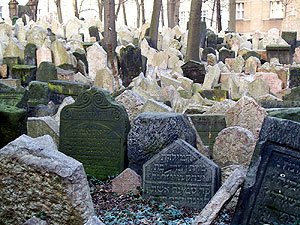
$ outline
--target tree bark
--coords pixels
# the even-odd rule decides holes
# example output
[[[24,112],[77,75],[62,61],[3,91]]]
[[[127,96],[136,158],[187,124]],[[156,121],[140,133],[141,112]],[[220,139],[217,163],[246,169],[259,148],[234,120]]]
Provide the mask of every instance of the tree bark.
[[[220,0],[217,0],[217,30],[219,33],[222,29],[221,13],[221,5]]]
[[[236,0],[230,0],[229,5],[229,18],[230,16],[229,23],[229,30],[235,32],[236,30]]]
[[[157,49],[158,30],[159,24],[159,18],[162,4],[162,0],[154,0],[153,6],[152,19],[151,17],[150,31],[149,33],[151,41],[150,46],[156,49]]]
[[[58,17],[59,23],[63,23],[62,13],[61,6],[61,0],[55,0],[55,5],[56,3]]]
[[[191,3],[190,13],[189,24],[188,36],[187,45],[187,51],[185,59],[185,63],[186,62],[190,60],[200,61],[199,56],[200,36],[200,28],[201,18],[202,0],[192,0]]]
[[[73,0],[73,5],[75,17],[79,18],[79,14],[78,9],[77,0]]]
[[[179,12],[180,4],[180,0],[176,0],[175,4],[174,19],[174,26],[179,25]]]
[[[216,2],[216,0],[214,0],[213,5],[212,13],[210,26],[212,27],[213,23],[214,14]]]
[[[124,20],[124,24],[127,26],[128,25],[127,20],[125,7],[125,3],[123,1],[122,5],[123,11]]]
[[[141,27],[140,26],[140,13],[141,9],[139,8],[141,8],[138,0],[135,0],[136,5],[137,9],[137,28]]]
[[[165,26],[164,21],[164,12],[163,3],[161,6],[161,17],[162,27],[164,27]]]
[[[115,19],[117,22],[119,12],[121,7],[121,1],[123,0],[119,0],[117,9]]]
[[[142,18],[142,24],[145,24],[146,20],[145,19],[145,11],[144,4],[144,0],[141,0],[141,4]]]
[[[100,19],[98,20],[103,21],[103,15],[102,17],[103,8],[103,4],[104,4],[103,0],[97,0],[98,4],[98,8],[99,12],[98,10],[99,18]]]
[[[167,3],[167,10],[168,22],[168,26],[169,28],[173,28],[175,25],[174,26],[175,6],[175,0],[168,0]]]

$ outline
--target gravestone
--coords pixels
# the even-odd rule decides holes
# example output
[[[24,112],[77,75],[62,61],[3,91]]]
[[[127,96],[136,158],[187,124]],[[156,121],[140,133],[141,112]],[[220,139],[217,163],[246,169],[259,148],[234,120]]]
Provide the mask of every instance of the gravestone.
[[[36,75],[36,79],[37,81],[48,82],[50,80],[57,80],[57,69],[55,65],[51,62],[49,62],[43,61],[45,62],[41,62],[37,71]]]
[[[248,52],[243,54],[242,56],[245,61],[250,57],[252,56],[257,58],[260,59],[261,59],[261,54],[260,54],[255,51],[248,51]]]
[[[212,54],[216,55],[216,51],[211,47],[206,47],[208,48],[204,48],[202,52],[201,60],[203,61],[207,61],[207,56],[208,54]]]
[[[9,85],[3,84],[5,83],[0,82],[0,103],[11,106],[13,106],[21,108],[26,108],[27,104],[27,90],[23,88],[15,88]]]
[[[120,57],[121,77],[123,86],[126,87],[131,83],[132,79],[133,79],[138,76],[142,72],[145,74],[146,71],[143,71],[143,67],[142,60],[141,50],[139,47],[135,47],[131,45],[129,45],[125,48],[121,48],[120,51]]]
[[[300,131],[300,123],[288,120],[271,117],[266,117],[264,121],[254,153],[247,174],[243,188],[242,188],[238,203],[232,222],[232,224],[241,224],[245,225],[252,224],[295,224],[296,219],[299,221],[300,210],[299,206],[300,198],[300,175],[300,139],[299,135]]]
[[[67,155],[72,157],[83,163],[86,173],[101,179],[107,178],[107,176],[112,176],[122,172],[126,165],[126,139],[129,128],[129,122],[127,114],[123,106],[115,102],[107,91],[94,87],[79,95],[78,99],[72,104],[64,107],[61,112],[60,123],[60,129],[59,150]]]
[[[36,66],[26,65],[14,65],[12,68],[12,78],[16,79],[20,79],[21,81],[21,85],[25,87],[29,85],[30,82],[36,80]]]
[[[291,120],[298,122],[300,122],[300,107],[295,107],[297,108],[282,108],[272,109],[268,110],[268,116],[280,118],[284,119]]]
[[[188,115],[191,119],[204,145],[209,147],[211,151],[209,156],[212,156],[212,152],[216,137],[217,137],[219,132],[223,130],[226,126],[225,115],[219,114],[213,114],[209,115],[205,114],[191,114],[189,115]]]
[[[282,35],[281,36],[291,47],[291,54],[294,54],[295,52],[296,45],[297,39],[297,32],[295,31],[282,31]]]
[[[45,105],[49,102],[48,99],[48,84],[45,82],[36,81],[32,81],[29,85],[28,98],[28,104],[29,108],[33,108],[40,104],[44,104]]]
[[[201,209],[203,209],[217,191],[220,186],[220,168],[214,163],[204,156],[195,148],[183,140],[178,139],[146,162],[143,167],[143,189],[146,191],[144,196],[172,204],[179,207],[191,207]]]
[[[207,28],[206,39],[206,47],[210,47],[214,49],[215,49],[218,43],[217,42],[218,37],[212,30],[208,29]]]
[[[270,59],[273,58],[278,58],[280,63],[283,64],[291,64],[292,60],[292,56],[290,52],[291,50],[291,46],[289,45],[283,45],[271,44],[273,45],[268,45],[266,46],[267,54],[268,61],[270,62]]]
[[[292,88],[300,86],[300,67],[292,66],[291,68],[290,66],[289,73],[290,73],[289,80],[289,88]]]
[[[227,49],[228,48],[221,48],[219,52],[219,61],[223,61],[221,62],[225,63],[225,59],[228,58],[235,58],[235,51]]]
[[[184,140],[196,148],[196,131],[192,127],[186,115],[177,113],[157,113],[149,112],[147,113],[143,113],[139,115],[135,118],[133,122],[132,127],[128,135],[128,141],[127,143],[128,149],[129,167],[134,170],[141,175],[142,173],[142,168],[143,164],[147,162],[150,158],[159,152],[173,142],[178,139],[182,139]]]
[[[16,56],[5,56],[7,57],[3,57],[3,64],[6,65],[7,65],[8,73],[8,77],[11,77],[12,75],[12,70],[13,66],[19,64],[20,62],[20,58]]]
[[[181,68],[183,71],[183,75],[188,78],[192,80],[193,80],[194,83],[203,83],[204,81],[205,75],[206,73],[204,64],[202,64],[199,62],[193,60],[189,60],[189,61],[185,63],[185,64],[181,66]]]
[[[30,43],[25,46],[24,55],[24,64],[26,65],[37,66],[37,58],[36,56],[37,48],[34,44]]]
[[[90,37],[94,37],[95,38],[97,42],[101,40],[100,39],[98,28],[97,26],[92,26],[88,28]]]
[[[266,109],[271,108],[289,108],[300,107],[300,103],[299,98],[298,96],[298,100],[290,101],[285,101],[269,100],[259,100],[258,103],[260,106]]]

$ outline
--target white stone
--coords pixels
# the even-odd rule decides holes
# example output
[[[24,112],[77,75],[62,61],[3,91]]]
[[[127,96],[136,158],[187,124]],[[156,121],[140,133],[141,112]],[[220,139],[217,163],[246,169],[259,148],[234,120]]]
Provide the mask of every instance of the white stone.
[[[87,49],[87,59],[89,67],[89,77],[94,80],[96,76],[97,71],[105,68],[106,66],[107,68],[107,54],[103,48],[96,42],[91,46],[88,48]]]

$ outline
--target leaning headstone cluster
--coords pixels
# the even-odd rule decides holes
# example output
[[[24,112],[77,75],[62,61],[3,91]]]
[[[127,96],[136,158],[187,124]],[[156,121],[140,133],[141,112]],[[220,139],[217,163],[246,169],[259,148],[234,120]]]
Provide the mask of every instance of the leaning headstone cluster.
[[[44,20],[36,22],[18,19],[14,25],[8,20],[0,25],[0,136],[0,223],[21,224],[28,220],[35,221],[34,215],[45,213],[47,222],[51,224],[102,224],[95,216],[85,173],[102,179],[119,174],[112,182],[112,189],[120,195],[132,190],[135,194],[139,185],[146,191],[144,196],[161,200],[180,207],[191,207],[202,209],[201,214],[194,220],[194,224],[210,224],[231,199],[235,208],[239,188],[245,183],[241,189],[233,224],[287,223],[299,218],[299,187],[300,77],[300,50],[296,32],[282,32],[281,36],[276,28],[265,34],[257,32],[250,36],[230,33],[219,36],[207,28],[201,34],[200,62],[192,60],[184,62],[187,44],[187,34],[177,26],[172,29],[164,28],[158,37],[158,49],[153,49],[148,43],[147,33],[150,25],[145,23],[140,30],[117,26],[118,45],[112,66],[107,52],[103,47],[103,23],[95,20],[82,21],[75,18],[65,24]]]

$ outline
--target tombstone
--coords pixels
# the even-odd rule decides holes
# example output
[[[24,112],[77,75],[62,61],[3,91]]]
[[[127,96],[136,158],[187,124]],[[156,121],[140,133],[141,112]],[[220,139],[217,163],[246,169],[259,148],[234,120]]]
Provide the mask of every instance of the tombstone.
[[[192,127],[186,115],[177,113],[143,113],[139,115],[135,118],[133,122],[132,127],[128,135],[128,140],[127,144],[128,148],[129,168],[135,170],[138,174],[142,175],[142,168],[143,164],[153,156],[173,142],[178,139],[182,139],[186,141],[193,146],[196,147],[196,132]]]
[[[22,88],[15,88],[9,85],[3,84],[5,83],[0,82],[0,104],[3,104],[16,107],[23,108],[23,107],[26,108],[27,106],[27,93],[26,89]]]
[[[88,28],[90,37],[94,37],[95,38],[97,42],[101,40],[100,39],[98,28],[97,26],[92,26]]]
[[[218,135],[215,140],[213,151],[213,158],[215,163],[222,168],[227,166],[234,165],[241,165],[246,168],[248,168],[254,149],[253,144],[254,146],[255,137],[250,131],[245,128],[236,126],[234,127],[229,127],[222,130]]]
[[[192,114],[188,115],[191,119],[204,145],[209,147],[211,151],[209,156],[212,156],[213,152],[212,152],[216,137],[217,137],[219,132],[223,130],[226,126],[225,115],[219,114],[214,114],[210,115],[206,114]]]
[[[25,87],[29,85],[30,82],[36,80],[36,66],[26,65],[14,65],[12,68],[12,78],[16,79],[20,79],[21,81],[21,85]]]
[[[292,60],[292,56],[290,50],[291,52],[291,46],[289,45],[278,45],[275,44],[271,45],[267,45],[266,47],[268,60],[270,63],[270,59],[273,58],[278,58],[280,63],[283,64],[291,64]]]
[[[236,102],[229,99],[225,99],[227,100],[224,100],[220,102],[215,102],[209,109],[208,108],[204,114],[208,114],[206,115],[213,114],[226,114],[226,112],[236,104]]]
[[[210,47],[214,49],[215,49],[217,45],[217,41],[218,37],[214,32],[209,29],[207,29],[206,38],[206,47]]]
[[[262,126],[258,141],[251,161],[243,187],[240,194],[238,204],[235,213],[233,217],[232,224],[293,224],[299,220],[300,210],[298,206],[300,199],[299,175],[300,171],[300,141],[299,137],[300,129],[300,123],[288,120],[271,117],[266,117]]]
[[[216,88],[209,90],[203,90],[199,91],[199,93],[202,97],[207,99],[209,100],[218,101],[222,101],[229,98],[229,91],[220,89],[218,86],[217,88]],[[208,104],[209,106],[209,103]]]
[[[289,77],[289,88],[292,88],[300,86],[300,67],[292,66],[291,68],[290,66],[289,72],[290,76]]]
[[[6,64],[2,65],[0,65],[0,79],[7,78],[8,76],[8,69]]]
[[[256,79],[249,84],[248,89],[249,94],[254,98],[258,98],[258,97],[266,95],[270,93],[270,87],[265,81],[265,80],[260,77]]]
[[[250,57],[252,56],[257,58],[260,59],[261,59],[261,54],[260,54],[256,51],[248,51],[248,52],[242,55],[242,56],[245,61]]]
[[[16,38],[11,38],[8,44],[5,49],[3,56],[6,57],[11,56],[15,57],[19,57],[21,63],[25,62],[24,61],[24,47],[20,44]]]
[[[2,103],[0,103],[0,122],[1,120],[0,127],[0,148],[1,148],[21,135],[26,132],[26,126],[27,112],[23,109],[18,108],[14,106],[7,105]]]
[[[216,55],[216,51],[212,48],[210,47],[206,47],[208,48],[204,48],[202,52],[201,60],[203,61],[207,61],[207,56],[208,54],[212,54]]]
[[[40,104],[44,104],[45,105],[49,102],[48,99],[48,84],[45,82],[35,81],[33,81],[29,83],[28,100],[28,106],[29,108],[33,108]]]
[[[69,54],[65,48],[62,42],[58,40],[57,40],[52,43],[51,50],[53,58],[53,61],[56,66],[66,63],[71,63],[71,59]]]
[[[47,30],[39,26],[35,26],[29,31],[28,31],[26,36],[27,40],[28,43],[32,43],[33,44],[38,48],[42,47],[45,42],[45,41],[47,38]]]
[[[36,55],[37,47],[33,44],[30,43],[25,46],[24,55],[24,64],[26,65],[37,66],[37,59]]]
[[[203,48],[205,48],[206,42],[206,35],[207,31],[206,26],[206,22],[204,21],[200,21],[200,46],[198,47]],[[187,28],[188,30],[188,25]]]
[[[14,65],[18,65],[20,62],[20,58],[15,56],[6,56],[8,57],[3,57],[3,64],[6,65],[7,65],[8,78],[9,77],[13,76],[12,75],[12,68]]]
[[[52,62],[52,54],[50,49],[45,45],[43,45],[43,46],[37,49],[36,54],[37,67],[39,67],[42,61],[43,62]]]
[[[295,31],[282,31],[281,37],[288,43],[291,47],[291,54],[294,54],[295,52],[296,45],[297,39],[297,32]]]
[[[232,63],[231,70],[236,73],[241,73],[243,70],[245,61],[242,56],[239,56],[235,58]]]
[[[158,200],[180,207],[189,207],[203,209],[220,187],[220,169],[218,166],[203,155],[195,148],[183,140],[179,139],[174,142],[155,155],[143,165],[143,189],[146,190],[144,197],[149,197],[153,199]]]
[[[107,54],[103,48],[96,42],[91,46],[87,48],[87,58],[89,69],[89,77],[93,79],[95,79],[96,74],[98,70],[104,69],[107,65]]]
[[[227,49],[228,48],[221,48],[219,52],[219,61],[223,61],[221,62],[225,63],[225,59],[228,58],[235,58],[235,51]]]
[[[277,74],[273,73],[269,73],[259,72],[257,73],[255,73],[255,79],[259,78],[260,77],[265,80],[265,81],[270,87],[270,91],[274,93],[278,93],[282,90],[283,86],[283,84],[282,80],[279,79]]]
[[[181,68],[183,71],[183,75],[188,78],[194,81],[194,83],[203,83],[204,81],[205,75],[206,73],[204,64],[202,64],[199,62],[193,60],[189,60],[189,61],[185,63],[185,64],[181,66]]]
[[[49,100],[53,101],[56,104],[61,104],[64,98],[68,96],[72,96],[75,100],[77,98],[80,93],[90,88],[90,85],[88,84],[83,83],[66,81],[60,80],[52,80],[48,82],[49,96]]]
[[[79,160],[84,166],[87,173],[100,179],[103,179],[120,173],[126,167],[126,139],[129,128],[129,120],[125,108],[114,101],[107,91],[94,87],[81,93],[75,103],[64,107],[61,112],[60,123],[60,129],[59,150],[67,155]]]
[[[221,71],[218,65],[214,65],[216,66],[208,66],[207,69],[207,75],[206,73],[205,78],[203,84],[203,89],[207,89],[207,90],[215,88],[213,87],[218,84],[220,76]]]
[[[48,223],[59,224],[85,224],[90,218],[94,216],[94,211],[92,199],[90,195],[90,190],[84,169],[81,163],[69,157],[58,151],[51,137],[47,135],[39,138],[32,138],[25,135],[23,135],[7,145],[0,150],[0,168],[1,172],[0,177],[0,183],[1,187],[0,198],[6,200],[1,202],[0,209],[1,220],[9,224],[22,224],[35,214],[39,214],[43,212]],[[11,192],[15,193],[12,196]]]
[[[258,58],[251,56],[245,61],[245,74],[255,74],[261,66],[260,60]]]
[[[38,81],[47,82],[51,80],[57,80],[57,69],[55,65],[51,62],[41,62],[37,71],[36,76],[36,80]]]
[[[79,63],[79,61],[82,61],[84,63],[86,72],[88,73],[88,63],[86,54],[84,50],[80,49],[76,49],[73,53],[73,54]]]
[[[143,71],[142,57],[140,48],[132,46],[133,45],[129,45],[125,48],[121,48],[120,53],[120,57],[121,77],[123,86],[126,87],[131,83],[132,79],[133,79],[138,76],[142,72],[145,74],[146,71]]]
[[[103,68],[105,69],[98,70],[95,77],[94,84],[95,87],[107,89],[110,93],[114,93],[115,89],[115,80],[112,71],[108,68]]]

